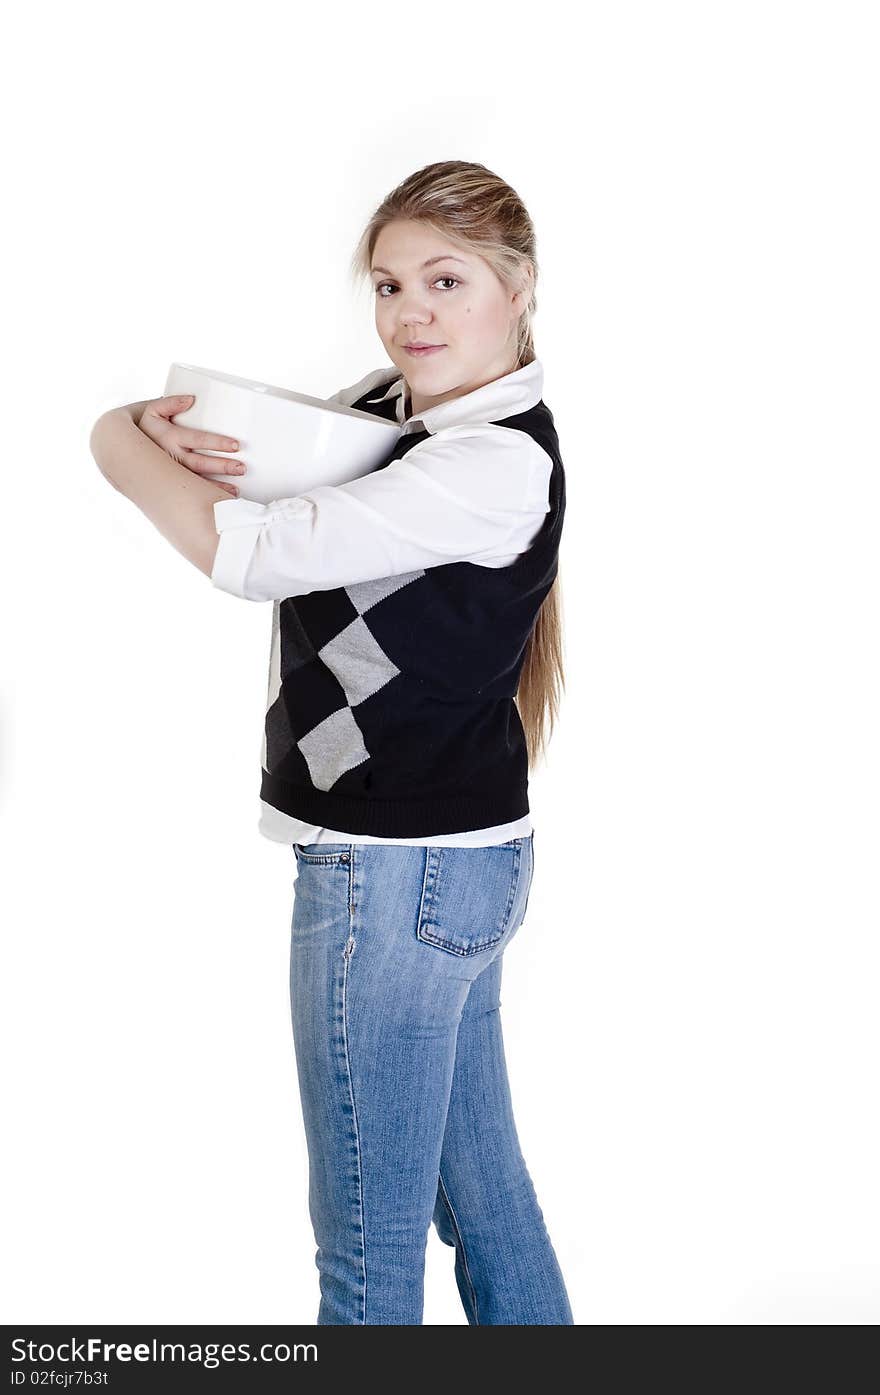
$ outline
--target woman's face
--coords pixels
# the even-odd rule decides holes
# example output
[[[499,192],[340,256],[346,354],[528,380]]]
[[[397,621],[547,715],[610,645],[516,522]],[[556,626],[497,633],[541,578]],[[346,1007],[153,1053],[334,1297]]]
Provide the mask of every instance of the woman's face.
[[[403,372],[411,397],[412,415],[478,388],[516,369],[516,324],[527,302],[524,294],[508,292],[488,263],[477,254],[454,245],[442,236],[412,220],[398,220],[383,227],[374,246],[372,266],[377,331],[390,358]],[[404,345],[416,341],[445,346],[425,355],[410,355]]]

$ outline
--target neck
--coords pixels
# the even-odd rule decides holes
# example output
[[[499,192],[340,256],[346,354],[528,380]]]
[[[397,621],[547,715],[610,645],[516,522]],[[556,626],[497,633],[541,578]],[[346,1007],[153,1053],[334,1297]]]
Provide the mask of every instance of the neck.
[[[488,366],[476,380],[443,394],[439,398],[413,401],[411,389],[404,374],[404,413],[407,418],[447,401],[469,393],[517,370],[519,366],[513,353],[512,361],[496,362]]]

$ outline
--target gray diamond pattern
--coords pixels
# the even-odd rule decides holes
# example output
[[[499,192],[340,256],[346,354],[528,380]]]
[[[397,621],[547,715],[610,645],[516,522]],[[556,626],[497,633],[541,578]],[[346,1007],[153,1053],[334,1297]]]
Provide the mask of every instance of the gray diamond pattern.
[[[359,615],[316,652],[334,675],[346,694],[347,705],[322,720],[296,743],[307,763],[311,780],[316,788],[326,791],[331,789],[340,776],[371,757],[352,709],[376,693],[399,673],[399,669],[381,647],[363,616],[388,596],[425,575],[424,568],[413,572],[351,585],[344,588]],[[289,661],[285,655],[285,672],[308,660],[309,643],[304,633]]]

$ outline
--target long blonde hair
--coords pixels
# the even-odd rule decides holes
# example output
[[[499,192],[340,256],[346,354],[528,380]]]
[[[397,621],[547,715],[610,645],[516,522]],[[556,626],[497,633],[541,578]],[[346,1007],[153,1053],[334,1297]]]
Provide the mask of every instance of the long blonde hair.
[[[531,281],[531,295],[517,325],[517,369],[535,360],[531,320],[537,308],[535,285],[538,269],[534,226],[522,201],[512,187],[482,164],[452,160],[429,164],[410,175],[387,195],[368,221],[352,258],[351,271],[356,280],[369,280],[375,244],[383,227],[397,219],[416,220],[463,248],[476,252],[492,267],[504,286],[514,293]],[[543,756],[555,725],[565,681],[563,662],[563,617],[560,571],[540,608],[528,640],[515,698],[525,734],[530,768]]]

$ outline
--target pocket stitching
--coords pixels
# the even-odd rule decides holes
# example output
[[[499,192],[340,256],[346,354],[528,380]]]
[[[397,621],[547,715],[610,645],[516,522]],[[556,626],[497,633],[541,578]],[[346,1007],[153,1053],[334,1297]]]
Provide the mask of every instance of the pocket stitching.
[[[294,844],[294,849],[296,860],[312,864],[319,864],[330,865],[336,863],[348,862],[350,858],[350,851],[346,850],[335,853],[318,854],[308,853],[302,850],[299,845]]]
[[[496,945],[510,929],[512,911],[520,884],[522,860],[522,840],[509,840],[515,844],[515,863],[507,905],[500,929],[491,938],[472,945],[459,946],[437,936],[424,928],[424,922],[430,906],[437,900],[444,846],[428,847],[425,872],[417,922],[417,938],[422,942],[460,957],[466,957]],[[436,869],[429,883],[432,854],[436,854]]]

